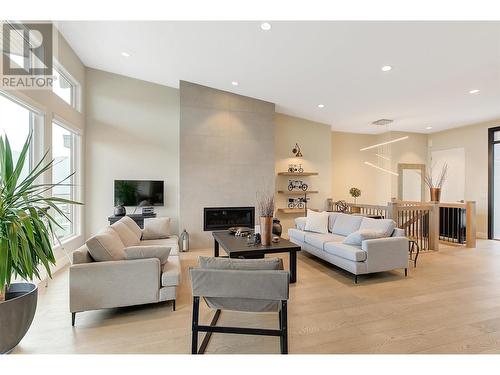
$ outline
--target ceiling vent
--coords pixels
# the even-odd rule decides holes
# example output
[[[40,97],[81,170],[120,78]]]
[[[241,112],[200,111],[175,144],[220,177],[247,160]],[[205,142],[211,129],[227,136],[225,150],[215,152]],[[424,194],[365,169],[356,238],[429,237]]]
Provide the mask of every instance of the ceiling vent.
[[[393,120],[387,119],[380,119],[375,121],[371,124],[378,126],[384,126],[389,124],[393,122]]]

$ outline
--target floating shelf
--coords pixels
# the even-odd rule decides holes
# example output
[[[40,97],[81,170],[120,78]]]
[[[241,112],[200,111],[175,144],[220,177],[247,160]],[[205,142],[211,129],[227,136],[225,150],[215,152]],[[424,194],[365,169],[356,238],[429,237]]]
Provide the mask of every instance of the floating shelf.
[[[284,214],[305,214],[305,209],[293,208],[279,208],[277,211]],[[307,208],[313,211],[317,211],[319,210]]]
[[[281,176],[295,176],[299,177],[310,176],[318,175],[318,173],[316,172],[300,172],[302,173],[297,172],[293,173],[294,172],[279,172],[278,175]]]
[[[278,190],[278,194],[290,195],[303,196],[307,194],[316,194],[320,192],[316,191],[290,191]]]

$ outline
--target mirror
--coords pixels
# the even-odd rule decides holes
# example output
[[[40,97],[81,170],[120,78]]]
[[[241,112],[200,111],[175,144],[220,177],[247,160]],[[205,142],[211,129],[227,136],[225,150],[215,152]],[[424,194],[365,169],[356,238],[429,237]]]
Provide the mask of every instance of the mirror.
[[[425,201],[425,185],[424,181],[425,171],[425,164],[412,164],[398,163],[398,199],[405,201]]]

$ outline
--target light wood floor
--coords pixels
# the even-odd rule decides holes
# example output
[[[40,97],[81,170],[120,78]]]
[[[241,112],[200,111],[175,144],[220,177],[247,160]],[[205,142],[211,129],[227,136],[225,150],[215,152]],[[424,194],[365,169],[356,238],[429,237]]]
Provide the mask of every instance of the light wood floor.
[[[500,242],[481,240],[477,249],[446,248],[437,253],[421,254],[417,268],[409,267],[409,276],[405,279],[402,270],[361,277],[359,285],[354,285],[350,274],[304,253],[298,256],[298,282],[291,286],[291,297],[289,303],[289,353],[500,353]],[[182,254],[183,278],[178,297],[176,312],[172,312],[171,303],[78,313],[76,327],[72,328],[68,308],[68,269],[60,271],[50,283],[48,288],[40,287],[39,305],[33,325],[14,353],[190,353],[191,296],[187,268],[195,266],[197,256],[211,254],[210,249]],[[279,339],[271,337],[214,334],[207,350],[210,353],[279,353]],[[254,314],[223,312],[219,324],[276,328],[279,322],[276,314]],[[204,305],[200,319],[208,323],[212,313]]]

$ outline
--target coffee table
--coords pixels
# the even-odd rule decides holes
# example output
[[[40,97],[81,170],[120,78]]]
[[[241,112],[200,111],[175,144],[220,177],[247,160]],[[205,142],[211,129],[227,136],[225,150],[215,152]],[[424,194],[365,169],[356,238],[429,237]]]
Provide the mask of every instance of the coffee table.
[[[301,250],[301,247],[287,240],[283,239],[276,243],[272,243],[268,246],[258,245],[248,245],[246,237],[238,237],[231,234],[227,231],[213,231],[214,245],[214,257],[219,257],[219,248],[221,247],[230,258],[237,258],[241,257],[246,258],[263,258],[266,254],[285,253],[289,253],[290,265],[290,283],[295,283],[297,278],[297,252]]]

